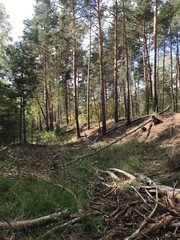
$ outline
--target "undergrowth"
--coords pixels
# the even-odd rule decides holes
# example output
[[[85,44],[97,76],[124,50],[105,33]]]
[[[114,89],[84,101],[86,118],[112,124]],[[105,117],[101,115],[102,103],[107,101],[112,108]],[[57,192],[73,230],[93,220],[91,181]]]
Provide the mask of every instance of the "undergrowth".
[[[25,156],[29,160],[21,163],[21,171],[25,168],[30,169],[35,166],[34,164],[39,160],[40,171],[44,168],[44,172],[49,172],[49,176],[55,184],[52,184],[46,181],[34,179],[21,178],[21,175],[12,178],[8,177],[0,177],[0,215],[9,219],[16,219],[33,218],[46,215],[64,209],[68,209],[73,212],[77,210],[77,205],[73,196],[74,193],[77,198],[82,208],[87,209],[93,193],[89,190],[93,182],[97,182],[98,180],[95,169],[99,168],[105,170],[112,167],[121,169],[133,174],[137,172],[143,173],[155,181],[165,181],[164,173],[168,172],[169,164],[169,159],[166,150],[161,148],[158,144],[143,142],[132,141],[123,143],[119,142],[96,153],[99,148],[105,147],[107,143],[98,143],[91,146],[86,146],[82,144],[77,145],[75,144],[68,146],[62,147],[50,145],[42,146],[30,146],[26,149],[22,150],[21,146],[17,149],[11,149],[11,154],[17,155],[21,158]],[[103,227],[102,223],[96,217],[91,222],[88,217],[78,224],[82,232],[89,228],[97,234],[100,233]],[[56,164],[56,170],[46,169],[53,166],[49,163],[44,161],[44,159],[51,159],[53,158]],[[80,158],[75,162],[63,167],[63,163],[70,162],[77,157]],[[88,156],[88,154],[94,152],[95,154]],[[19,153],[23,151],[22,157]],[[8,162],[14,163],[12,159]],[[65,187],[56,186],[59,184]],[[33,159],[37,156],[37,161]],[[72,193],[68,192],[68,188]],[[14,152],[19,151],[18,154]],[[86,156],[82,158],[79,156]],[[30,157],[32,157],[32,163]]]

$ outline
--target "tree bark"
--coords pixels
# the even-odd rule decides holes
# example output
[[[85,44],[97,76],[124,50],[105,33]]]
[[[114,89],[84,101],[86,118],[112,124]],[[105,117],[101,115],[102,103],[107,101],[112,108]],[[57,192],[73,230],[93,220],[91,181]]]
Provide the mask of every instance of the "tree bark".
[[[61,212],[54,213],[49,215],[45,216],[35,219],[29,220],[25,220],[13,222],[0,222],[0,229],[13,229],[17,231],[29,229],[36,228],[49,225],[50,224],[56,222],[58,222],[60,217],[61,217],[67,213],[66,209],[65,211]]]
[[[118,93],[117,89],[118,75],[118,68],[117,64],[118,58],[117,54],[118,48],[118,4],[117,0],[115,0],[114,7],[114,17],[115,15],[114,22],[114,120],[116,124],[118,121]]]
[[[77,139],[81,138],[80,137],[79,118],[78,120],[78,116],[79,114],[78,111],[78,101],[77,84],[77,48],[76,25],[75,19],[76,19],[75,7],[76,5],[76,0],[73,0],[73,25],[72,29],[74,41],[73,52],[72,50],[73,58],[73,70],[74,86],[74,101],[75,115],[76,131]]]
[[[147,46],[147,42],[145,26],[145,21],[143,24],[143,35],[142,33],[143,37],[143,60],[144,76],[144,83],[145,99],[145,108],[146,114],[149,114],[149,94],[148,77],[148,57]]]
[[[176,35],[176,111],[177,113],[179,109],[178,106],[179,100],[178,96],[180,89],[180,68],[179,53],[179,41],[178,32]],[[178,85],[179,83],[179,87],[178,89]]]
[[[158,17],[157,12],[158,4],[158,0],[155,0],[154,5],[154,22],[153,39],[153,48],[154,46],[153,53],[153,101],[154,111],[157,112],[158,112],[158,101],[157,84],[157,19]]]
[[[171,29],[170,31],[170,84],[171,94],[171,98],[172,110],[175,111],[175,103],[174,88],[173,73],[173,58],[172,54],[173,56],[172,42]]]
[[[101,110],[102,128],[102,134],[103,136],[106,135],[106,112],[105,95],[105,83],[104,72],[103,55],[103,41],[102,34],[101,17],[100,0],[96,0],[97,15],[98,23],[98,42],[99,60],[99,71],[101,94]]]
[[[90,88],[91,74],[90,76],[91,72],[91,56],[92,40],[92,21],[91,10],[90,12],[90,21],[89,25],[90,23],[89,34],[89,50],[88,65],[87,83],[87,129],[90,129]]]
[[[127,41],[126,26],[126,22],[125,5],[125,1],[123,0],[122,3],[122,9],[123,25],[123,39],[125,51],[125,57],[126,73],[126,100],[125,109],[127,124],[128,126],[130,123],[130,89],[129,72],[129,64],[128,47]]]

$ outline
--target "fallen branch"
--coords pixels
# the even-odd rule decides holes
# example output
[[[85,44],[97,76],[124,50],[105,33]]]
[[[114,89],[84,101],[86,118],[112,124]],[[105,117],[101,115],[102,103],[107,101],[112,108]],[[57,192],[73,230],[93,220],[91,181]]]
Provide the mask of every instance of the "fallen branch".
[[[38,236],[37,240],[45,239],[44,238],[57,231],[69,226],[81,221],[82,218],[84,217],[88,217],[93,216],[100,215],[99,212],[95,211],[93,212],[86,212],[75,214],[72,216],[71,217],[72,219],[67,222],[64,223],[60,225],[54,227],[49,230],[39,237]]]
[[[180,200],[180,189],[171,187],[165,185],[161,185],[157,184],[153,186],[141,186],[142,189],[146,189],[150,192],[155,192],[157,189],[159,193],[163,195],[167,195],[169,199],[174,199],[174,200],[179,202]]]
[[[49,224],[54,223],[59,221],[60,217],[66,216],[68,212],[67,210],[63,210],[65,211],[55,213],[45,216],[35,219],[30,220],[26,220],[11,222],[10,221],[6,222],[0,222],[0,229],[12,229],[12,228],[17,231],[28,229],[36,228],[49,225]]]
[[[173,218],[173,216],[171,215],[167,215],[162,217],[161,217],[157,220],[156,221],[156,222],[151,224],[145,229],[141,232],[140,231],[139,237],[138,235],[135,239],[134,237],[134,240],[140,240],[144,238],[144,236],[147,236],[153,233],[159,229],[166,226],[172,222]]]
[[[81,217],[77,217],[77,218],[71,220],[67,222],[53,228],[49,230],[45,233],[39,237],[38,236],[37,240],[41,240],[53,233],[56,232],[56,231],[68,226],[76,223],[80,221],[81,219]]]
[[[170,106],[167,106],[169,107],[165,107],[167,108],[162,111],[158,113],[158,115],[162,115],[162,114],[170,109]]]
[[[137,178],[136,177],[129,173],[120,169],[115,168],[111,168],[108,170],[113,171],[119,173],[123,175],[132,181],[133,181]]]

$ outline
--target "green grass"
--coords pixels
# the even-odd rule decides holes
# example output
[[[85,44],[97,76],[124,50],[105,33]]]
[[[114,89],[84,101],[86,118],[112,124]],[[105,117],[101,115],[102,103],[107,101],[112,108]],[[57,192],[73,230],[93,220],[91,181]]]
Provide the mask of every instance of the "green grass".
[[[72,209],[74,208],[74,200],[72,196],[66,191],[58,187],[44,181],[28,180],[24,180],[4,178],[0,177],[0,212],[6,213],[7,217],[13,217],[17,216],[26,217],[35,217],[48,214],[58,210],[59,209],[67,208]]]
[[[163,150],[161,148],[158,144],[146,143],[141,143],[134,141],[129,141],[131,142],[121,143],[117,143],[109,148],[108,148],[97,154],[97,156],[91,158],[93,162],[94,161],[98,161],[96,165],[98,168],[105,169],[112,167],[119,168],[126,171],[133,173],[138,172],[144,173],[150,175],[155,175],[157,172],[167,168],[167,162],[168,158],[166,152]]]

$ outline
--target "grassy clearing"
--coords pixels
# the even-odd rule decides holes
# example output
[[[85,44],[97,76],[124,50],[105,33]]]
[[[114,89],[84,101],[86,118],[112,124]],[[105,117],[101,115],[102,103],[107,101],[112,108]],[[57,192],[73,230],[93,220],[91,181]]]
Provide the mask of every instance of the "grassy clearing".
[[[113,167],[122,169],[131,173],[140,172],[150,177],[154,180],[166,183],[167,179],[163,173],[168,172],[169,160],[165,150],[162,151],[159,145],[147,143],[139,143],[135,141],[130,142],[122,143],[118,143],[100,152],[89,157],[84,158],[66,167],[57,169],[51,176],[54,182],[61,184],[72,191],[76,196],[82,207],[86,208],[88,204],[89,192],[89,185],[94,181],[98,181],[95,172],[94,167],[97,167],[101,169],[106,169]],[[73,196],[64,189],[44,181],[34,179],[24,180],[20,178],[11,178],[0,177],[0,213],[10,218],[30,218],[45,215],[61,209],[67,208],[73,211],[75,210],[76,206]],[[78,146],[72,146],[71,148],[65,147],[61,153],[57,157],[56,162],[60,165],[64,162],[69,162],[73,157],[82,155],[94,151],[91,147],[87,147],[82,145]],[[35,145],[35,155],[33,152],[33,146],[29,152],[26,148],[24,154],[31,154],[33,158],[37,155],[44,154],[41,158],[44,163],[45,156],[48,156],[48,152],[50,153],[49,157],[50,157],[57,153],[59,148],[51,145],[44,148],[40,145],[38,153],[38,147]],[[92,147],[96,149],[103,145],[99,144]],[[26,161],[24,165],[20,168],[27,167],[30,169]],[[46,171],[48,166],[46,162],[45,167]],[[46,153],[45,155],[43,149],[45,149]],[[35,161],[32,165],[34,168]]]
[[[168,158],[166,152],[161,149],[159,145],[155,144],[145,143],[140,143],[135,141],[131,141],[131,142],[122,143],[118,143],[103,151],[97,155],[95,160],[93,157],[94,162],[96,159],[97,163],[97,167],[105,169],[112,167],[114,167],[119,168],[132,173],[139,172],[152,176],[161,171],[167,168],[167,162]]]

